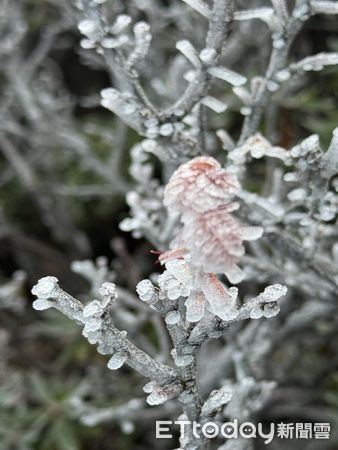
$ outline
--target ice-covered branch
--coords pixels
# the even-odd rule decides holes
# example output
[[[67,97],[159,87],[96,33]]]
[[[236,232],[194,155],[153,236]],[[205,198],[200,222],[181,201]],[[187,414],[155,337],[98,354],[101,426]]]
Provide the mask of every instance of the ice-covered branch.
[[[110,283],[106,283],[101,287],[102,302],[95,300],[84,307],[82,303],[61,289],[58,285],[58,280],[54,277],[46,277],[41,279],[37,285],[33,288],[32,293],[38,297],[33,306],[38,310],[43,310],[52,307],[59,310],[69,318],[79,323],[84,325],[84,334],[92,344],[98,344],[98,351],[103,354],[113,354],[108,363],[108,367],[112,369],[119,368],[125,363],[146,377],[156,381],[161,384],[169,383],[175,380],[176,377],[175,370],[169,367],[155,361],[129,341],[123,332],[118,330],[113,324],[107,311],[108,304],[116,297],[114,285]]]

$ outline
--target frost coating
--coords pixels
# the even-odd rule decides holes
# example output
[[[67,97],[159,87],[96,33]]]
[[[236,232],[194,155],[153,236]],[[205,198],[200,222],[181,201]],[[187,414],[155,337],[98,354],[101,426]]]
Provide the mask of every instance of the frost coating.
[[[225,273],[231,283],[239,283],[243,278],[243,273],[237,264],[239,260],[245,253],[243,241],[248,240],[255,240],[261,237],[263,231],[261,227],[251,227],[242,225],[230,214],[239,208],[238,204],[230,202],[239,189],[239,184],[235,176],[223,169],[217,161],[210,157],[197,157],[177,169],[172,176],[164,191],[164,202],[170,211],[181,212],[183,226],[177,237],[172,243],[173,247],[185,249],[191,258],[192,265],[207,273]],[[165,260],[166,254],[159,259]]]
[[[128,355],[126,354],[121,353],[117,353],[113,355],[108,362],[107,367],[111,370],[116,370],[122,367],[124,363],[128,360]]]
[[[58,285],[58,280],[56,277],[50,276],[46,276],[48,277],[41,278],[38,282],[32,289],[32,294],[42,299],[47,299],[54,296],[52,295],[57,291]]]
[[[138,283],[138,284],[136,288],[138,294],[141,300],[145,302],[146,303],[151,303],[154,301],[156,301],[157,297],[154,285],[152,284],[150,280],[143,280]]]
[[[228,203],[236,194],[239,189],[239,184],[235,176],[220,167],[222,166],[213,158],[204,156],[195,158],[179,167],[174,173],[165,188],[164,195],[164,203],[169,210],[184,213],[187,209],[201,213],[218,207]]]

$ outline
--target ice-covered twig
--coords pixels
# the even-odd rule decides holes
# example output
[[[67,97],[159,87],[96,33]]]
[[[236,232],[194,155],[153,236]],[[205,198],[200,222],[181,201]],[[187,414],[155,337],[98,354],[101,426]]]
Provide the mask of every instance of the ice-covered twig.
[[[95,316],[93,320],[89,320],[92,316],[89,307],[100,309],[99,305],[93,302],[85,308],[82,303],[61,289],[58,284],[58,280],[54,277],[46,277],[41,279],[37,285],[33,288],[32,293],[39,298],[34,302],[34,308],[39,310],[54,307],[71,319],[81,324],[85,325],[89,334],[87,338],[91,339],[90,333],[94,333],[93,342],[98,344],[100,352],[104,354],[123,354],[126,356],[125,363],[146,377],[156,381],[161,384],[170,383],[176,379],[176,375],[175,370],[167,366],[157,362],[130,342],[121,331],[114,326],[108,313],[104,313],[102,319]]]

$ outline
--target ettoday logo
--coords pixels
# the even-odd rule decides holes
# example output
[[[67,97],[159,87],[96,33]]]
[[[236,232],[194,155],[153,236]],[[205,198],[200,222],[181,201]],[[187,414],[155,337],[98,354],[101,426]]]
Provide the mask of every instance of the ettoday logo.
[[[201,423],[181,420],[175,421],[156,421],[156,438],[161,439],[169,439],[173,437],[170,431],[170,426],[174,425],[180,427],[180,432],[182,439],[186,434],[189,427],[195,438],[199,439],[203,437],[209,439],[213,439],[217,437],[227,439],[239,439],[237,438],[251,439],[262,438],[266,445],[270,443],[275,437],[282,439],[330,439],[330,423],[292,423],[264,424],[264,430],[262,423],[255,424],[251,422],[245,422],[240,424],[237,418],[233,421],[221,424],[212,422]]]

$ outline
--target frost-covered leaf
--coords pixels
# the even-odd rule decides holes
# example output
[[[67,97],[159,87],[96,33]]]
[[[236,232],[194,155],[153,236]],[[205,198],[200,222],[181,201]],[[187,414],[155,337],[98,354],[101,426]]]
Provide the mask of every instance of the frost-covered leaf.
[[[83,315],[85,318],[96,315],[100,315],[103,311],[103,309],[100,302],[98,300],[94,300],[87,305],[86,306],[83,311]]]
[[[136,289],[140,299],[146,303],[154,303],[157,299],[157,294],[154,286],[151,282],[150,280],[142,280],[137,284]]]
[[[47,299],[51,298],[56,291],[58,287],[58,280],[56,277],[50,276],[46,276],[48,277],[41,278],[38,282],[32,289],[32,294],[40,298],[41,299]]]
[[[209,96],[205,96],[202,100],[201,103],[217,113],[222,113],[227,110],[227,105],[221,101],[213,97]]]
[[[187,321],[192,322],[197,322],[203,318],[205,311],[205,305],[206,301],[205,296],[202,291],[197,290],[193,290],[185,302],[186,310],[187,308],[186,317]]]
[[[259,227],[251,227],[240,224],[230,213],[238,207],[234,204],[228,204],[227,207],[212,210],[205,214],[186,213],[182,218],[184,226],[176,241],[178,245],[186,248],[189,252],[193,262],[195,262],[206,272],[221,273],[225,273],[231,282],[235,284],[241,281],[244,275],[237,264],[239,260],[244,254],[245,251],[243,243],[244,240],[254,240],[261,236],[263,230]]]
[[[247,82],[247,78],[229,69],[222,67],[212,67],[208,69],[208,71],[211,75],[215,77],[223,80],[233,85],[234,86],[240,86]]]
[[[275,284],[267,287],[264,290],[259,296],[262,301],[267,302],[274,302],[278,300],[282,297],[286,295],[287,291],[287,287],[279,284]]]
[[[137,64],[145,58],[149,50],[150,45],[152,37],[149,24],[143,21],[142,21],[135,24],[133,28],[135,39],[135,46],[133,51],[130,55],[128,59],[128,64],[131,68]]]
[[[165,320],[165,322],[169,325],[174,325],[180,322],[181,318],[179,311],[171,311],[166,315]]]
[[[187,163],[182,165],[175,171],[165,189],[164,194],[164,204],[172,211],[184,212],[188,209],[193,209],[199,212],[203,212],[217,207],[227,203],[232,199],[239,189],[239,183],[234,175],[221,168],[220,165],[214,158],[204,156],[193,159]]]
[[[92,316],[90,317],[85,319],[85,322],[84,331],[87,333],[96,331],[100,329],[102,325],[102,319],[99,317]]]
[[[54,306],[54,303],[45,299],[39,298],[38,299],[34,301],[32,305],[34,309],[40,311],[42,310],[46,310]]]
[[[226,321],[235,319],[238,315],[238,311],[234,302],[234,299],[228,294],[226,290],[222,284],[215,275],[211,274],[205,274],[201,280],[201,287],[208,303],[208,310],[217,316]]]
[[[181,40],[176,43],[176,48],[191,62],[193,66],[197,67],[197,68],[201,66],[201,62],[199,57],[198,54],[193,46],[190,41],[186,40]]]
[[[132,18],[129,15],[121,14],[117,16],[115,21],[111,27],[110,30],[113,34],[118,34],[125,30],[130,24],[132,22]]]
[[[155,405],[159,405],[165,403],[166,401],[176,397],[181,391],[181,387],[175,384],[169,384],[171,385],[167,385],[159,387],[155,387],[148,397],[147,398],[147,402],[148,404],[153,406]]]
[[[157,386],[156,382],[152,381],[148,382],[145,386],[144,384],[143,391],[146,393],[151,393]]]
[[[167,295],[170,300],[175,300],[182,296],[184,297],[188,296],[191,288],[191,283],[192,279],[189,266],[185,262],[184,260],[173,259],[166,262],[166,266],[167,270],[162,274],[158,278],[158,283],[161,290]]]
[[[202,416],[210,416],[214,414],[232,399],[232,390],[228,387],[224,387],[221,389],[212,391],[209,397],[203,405],[201,412]]]
[[[263,317],[264,313],[263,309],[261,305],[257,305],[257,306],[253,308],[250,312],[250,318],[253,319],[259,319]]]
[[[280,307],[278,303],[276,302],[271,302],[264,305],[264,317],[269,318],[276,316],[280,311]]]
[[[118,353],[120,352],[116,353],[109,359],[107,366],[110,370],[116,370],[122,367],[124,363],[128,360],[128,355],[125,353]]]
[[[165,265],[167,270],[168,271],[184,286],[188,288],[190,288],[192,284],[193,280],[192,273],[189,264],[188,265],[184,259],[173,259],[168,261],[167,261]]]

